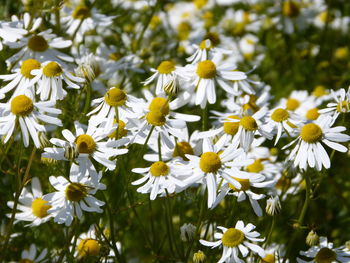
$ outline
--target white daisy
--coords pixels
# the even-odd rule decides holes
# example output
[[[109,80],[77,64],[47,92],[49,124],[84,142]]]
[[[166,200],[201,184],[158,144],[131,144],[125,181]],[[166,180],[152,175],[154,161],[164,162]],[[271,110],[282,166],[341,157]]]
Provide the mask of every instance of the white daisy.
[[[37,226],[48,221],[52,217],[48,214],[47,210],[51,207],[48,202],[43,200],[43,196],[39,179],[37,177],[33,177],[31,181],[31,192],[26,188],[24,188],[19,198],[19,203],[17,207],[21,212],[17,212],[15,216],[16,222],[23,221],[30,221],[31,223],[25,226]],[[12,210],[15,203],[12,200],[7,203]]]
[[[4,142],[5,143],[9,140],[14,131],[15,127],[19,125],[21,129],[23,141],[25,147],[29,146],[29,134],[32,139],[36,147],[41,148],[38,132],[46,132],[45,128],[39,121],[46,123],[62,126],[61,120],[48,114],[56,115],[61,113],[61,110],[54,108],[55,103],[54,101],[40,102],[34,102],[32,96],[18,95],[10,100],[8,103],[0,103],[0,113],[3,109],[2,115],[0,118],[0,135],[6,135]]]
[[[293,161],[295,167],[299,167],[306,170],[307,166],[315,168],[319,171],[321,170],[323,165],[327,170],[330,166],[330,160],[327,153],[321,143],[322,142],[333,149],[342,152],[347,152],[348,148],[338,143],[339,142],[345,142],[350,140],[350,136],[340,133],[346,130],[344,126],[331,127],[335,121],[329,116],[322,116],[322,118],[318,118],[315,122],[308,123],[300,127],[299,136],[290,143],[281,149],[284,149],[296,143],[298,144],[295,147],[290,153],[288,159]]]
[[[237,95],[234,90],[232,84],[227,81],[229,81],[246,79],[247,77],[245,73],[240,71],[236,71],[235,65],[229,64],[225,64],[219,65],[219,60],[218,55],[211,60],[207,60],[201,61],[195,65],[188,65],[184,68],[188,70],[186,74],[194,80],[192,84],[194,88],[196,93],[195,100],[195,104],[200,106],[204,109],[208,101],[212,105],[216,102],[216,93],[215,88],[216,82],[228,93],[233,95]]]
[[[43,198],[46,202],[47,200],[52,207],[47,211],[54,216],[54,221],[59,224],[64,224],[68,227],[72,222],[75,215],[81,220],[83,213],[82,211],[102,213],[103,211],[100,207],[104,205],[105,203],[97,199],[93,196],[97,191],[106,189],[105,185],[99,182],[102,176],[102,171],[98,175],[98,181],[94,180],[88,175],[88,171],[82,172],[79,167],[73,163],[70,172],[69,181],[62,176],[56,177],[52,176],[48,177],[51,184],[57,191],[46,195]]]
[[[3,41],[8,42],[16,42],[17,40],[22,38],[27,32],[27,30],[20,28],[20,23],[13,21],[15,22],[7,22],[1,21],[0,24],[0,52],[3,48]]]
[[[48,255],[47,254],[48,250],[45,248],[37,257],[37,248],[35,244],[31,244],[29,250],[23,250],[21,254],[21,258],[20,262],[28,262],[43,263],[48,261],[49,260],[44,258]]]
[[[101,243],[98,239],[95,229],[96,225],[91,225],[88,231],[88,232],[80,234],[77,240],[77,244],[76,251],[75,249],[76,255],[74,256],[81,258],[88,256],[89,257],[94,257],[99,256],[102,248],[102,244]]]
[[[241,167],[252,163],[252,160],[244,159],[240,157],[243,153],[243,149],[237,149],[237,145],[232,144],[226,148],[218,142],[213,146],[208,139],[203,139],[203,148],[201,157],[187,154],[186,156],[189,160],[189,162],[183,170],[192,171],[191,176],[185,181],[190,185],[194,183],[202,183],[208,188],[208,208],[212,207],[217,197],[218,185],[222,185],[223,179],[230,183],[238,189],[241,189],[241,184],[235,178],[246,178],[246,172],[240,170]]]
[[[150,199],[153,200],[159,195],[163,196],[166,194],[166,190],[170,194],[174,193],[177,187],[184,188],[187,184],[183,181],[183,177],[187,175],[183,173],[183,169],[178,169],[179,165],[172,162],[168,162],[158,161],[153,163],[150,167],[144,168],[136,168],[132,169],[132,172],[142,174],[143,177],[131,183],[134,185],[138,185],[142,184],[146,182],[145,184],[137,189],[138,192],[143,193],[150,193]],[[188,172],[187,176],[190,174]]]
[[[341,90],[334,92],[336,91],[331,90],[331,94],[333,98],[334,102],[331,102],[327,104],[327,108],[325,108],[318,111],[322,114],[331,114],[336,119],[339,115],[341,113],[346,113],[350,112],[350,86],[346,92],[345,89],[339,89]]]
[[[66,129],[61,132],[66,141],[61,139],[53,138],[49,140],[56,147],[48,147],[44,149],[43,157],[50,158],[57,160],[68,160],[65,154],[67,145],[77,149],[77,159],[89,159],[91,157],[98,162],[110,170],[114,170],[116,166],[116,162],[109,159],[112,157],[127,153],[128,149],[117,149],[123,146],[130,141],[126,138],[114,141],[102,141],[105,139],[115,130],[116,126],[113,127],[108,130],[101,128],[97,128],[89,122],[86,133],[82,124],[75,122],[75,126],[76,134],[73,136],[72,132]]]
[[[208,247],[215,248],[221,245],[223,246],[223,254],[218,263],[231,262],[243,263],[244,262],[239,256],[241,253],[243,258],[247,257],[249,250],[263,258],[266,256],[264,249],[257,245],[251,242],[259,242],[264,241],[264,238],[257,238],[261,235],[256,231],[252,231],[256,227],[250,223],[245,226],[244,225],[243,221],[237,221],[237,222],[234,228],[227,228],[219,226],[218,229],[223,233],[216,232],[214,236],[217,241],[212,242],[203,240],[199,240],[201,244]]]
[[[62,82],[64,81],[67,85],[68,88],[80,89],[78,83],[80,84],[86,81],[82,78],[74,76],[65,68],[57,62],[53,61],[45,61],[39,69],[35,69],[31,71],[31,75],[34,76],[30,81],[29,85],[33,85],[38,82],[38,86],[36,92],[38,94],[40,94],[40,100],[46,100],[48,99],[56,101],[57,100],[61,100],[65,97],[67,93],[63,87]]]
[[[310,250],[305,251],[301,251],[300,254],[308,258],[307,260],[302,260],[304,259],[297,258],[297,262],[300,263],[307,263],[328,262],[342,262],[346,263],[350,262],[350,252],[347,252],[343,250],[345,248],[341,247],[337,248],[333,248],[333,243],[329,242],[328,241],[326,237],[320,237],[320,243],[318,246],[314,246],[309,249]],[[312,259],[311,261],[309,260]]]
[[[19,51],[8,59],[7,58],[6,62],[9,66],[22,60],[26,60],[32,58],[38,60],[39,62],[50,61],[55,61],[63,64],[65,60],[67,62],[73,62],[73,58],[68,55],[61,52],[55,49],[63,49],[71,46],[72,42],[70,40],[66,40],[51,33],[53,31],[50,29],[39,33],[38,34],[32,33],[29,35],[20,39],[17,42],[8,44],[10,48],[20,49]]]

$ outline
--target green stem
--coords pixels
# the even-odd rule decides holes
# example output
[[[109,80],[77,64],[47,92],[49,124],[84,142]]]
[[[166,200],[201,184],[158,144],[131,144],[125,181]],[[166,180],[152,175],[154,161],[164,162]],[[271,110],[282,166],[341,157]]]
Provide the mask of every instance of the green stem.
[[[86,94],[84,107],[83,112],[83,116],[87,116],[86,115],[88,112],[90,107],[91,101],[91,94],[92,92],[90,83],[86,85]]]
[[[267,237],[264,247],[265,248],[266,248],[271,238],[273,230],[275,223],[275,216],[273,216],[272,219],[271,226],[268,234]]]
[[[305,201],[304,202],[303,207],[300,214],[298,219],[298,223],[301,225],[303,224],[304,218],[310,202],[310,193],[311,187],[310,189],[311,184],[309,175],[306,171],[304,174],[304,177],[306,185]]]
[[[203,131],[207,131],[208,129],[208,118],[209,104],[207,103],[205,108],[202,111],[202,129]]]

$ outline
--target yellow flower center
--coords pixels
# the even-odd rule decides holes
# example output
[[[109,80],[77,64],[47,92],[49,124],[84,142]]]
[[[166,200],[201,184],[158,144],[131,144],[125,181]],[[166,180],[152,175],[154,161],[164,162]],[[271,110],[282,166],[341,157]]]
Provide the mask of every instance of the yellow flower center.
[[[257,130],[258,126],[254,118],[250,116],[246,116],[244,117],[240,120],[240,124],[244,129],[249,131],[253,131]]]
[[[150,27],[152,30],[156,28],[159,24],[161,24],[162,21],[160,17],[155,15],[153,16],[152,17],[152,18],[150,22]]]
[[[199,62],[197,68],[197,72],[196,70],[197,75],[201,78],[207,79],[211,79],[215,77],[216,75],[216,67],[214,63],[212,61],[208,60],[204,60],[204,61]]]
[[[237,133],[239,126],[240,121],[234,122],[230,122],[229,119],[235,119],[239,120],[240,118],[238,116],[232,115],[225,119],[229,121],[224,122],[223,126],[224,132],[230,135],[235,135]]]
[[[263,259],[262,257],[262,261],[265,263],[275,263],[275,256],[272,254],[267,254]]]
[[[51,207],[52,206],[47,204],[49,203],[41,198],[38,198],[34,199],[31,206],[32,210],[32,212],[36,217],[43,218],[47,216],[48,214],[47,210],[51,208]]]
[[[84,5],[79,5],[81,6],[76,7],[72,14],[72,17],[75,19],[85,19],[91,16],[91,12],[89,8]]]
[[[336,49],[334,53],[335,58],[340,60],[345,59],[347,58],[349,54],[349,50],[348,47],[340,47]]]
[[[162,61],[158,67],[157,66],[157,71],[161,74],[168,74],[174,71],[175,69],[175,64],[171,61]]]
[[[34,108],[33,101],[28,97],[24,95],[19,95],[12,99],[11,104],[11,112],[16,115],[19,116],[27,116],[32,112]]]
[[[293,111],[297,109],[300,105],[300,102],[297,100],[293,98],[289,98],[286,103],[286,107],[288,111],[289,110]]]
[[[115,53],[110,53],[109,55],[109,59],[114,60],[112,61],[117,61],[121,58],[122,58],[123,55],[122,54],[118,52],[113,52]]]
[[[30,59],[23,61],[21,67],[21,74],[25,77],[29,79],[35,78],[33,77],[35,76],[31,74],[31,71],[35,69],[40,69],[41,65],[37,60],[33,59]]]
[[[125,127],[126,125],[124,121],[120,120],[118,122],[118,128],[109,135],[110,138],[114,138],[119,139],[126,136],[128,132],[127,128],[126,130]],[[117,134],[117,130],[118,132],[118,137]]]
[[[238,191],[246,191],[250,189],[250,183],[249,179],[244,179],[233,177],[231,177],[240,183],[242,188],[238,189],[234,186],[231,184],[229,184],[229,186],[232,190],[240,192]]]
[[[81,240],[77,247],[79,256],[81,257],[90,256],[98,256],[100,252],[101,247],[98,241],[94,239],[90,239],[89,238]]]
[[[312,123],[308,123],[302,127],[300,135],[302,140],[303,140],[308,143],[314,143],[320,140],[321,140],[322,136],[323,133],[321,128],[316,124]]]
[[[208,0],[194,0],[193,2],[197,9],[201,9],[202,8],[207,4]]]
[[[344,112],[349,112],[350,110],[350,103],[347,101],[340,101],[342,102],[338,103],[337,108],[336,106],[337,111],[341,113]]]
[[[47,42],[44,37],[43,37],[39,35],[33,35],[28,41],[28,48],[35,52],[43,52],[47,50],[49,46]]]
[[[210,43],[209,47],[205,44],[207,44],[205,39],[204,41],[203,39],[203,42],[202,40],[199,46],[200,49],[205,50],[210,50],[212,48],[212,44]]]
[[[321,97],[328,94],[328,92],[327,92],[325,87],[321,85],[319,85],[315,87],[312,93],[313,96],[317,97]]]
[[[319,20],[324,23],[331,22],[334,20],[334,16],[328,12],[326,11],[321,12],[318,16]]]
[[[22,259],[18,262],[23,263],[33,263],[35,262],[29,259],[25,258],[23,259]]]
[[[227,247],[235,247],[242,243],[244,239],[244,234],[241,230],[233,228],[230,228],[223,234],[222,239],[222,244]]]
[[[191,29],[191,25],[187,22],[182,22],[177,26],[177,30],[179,39],[183,41],[183,40],[187,40],[189,36]]]
[[[173,157],[175,157],[179,156],[184,160],[188,161],[188,159],[185,155],[187,154],[194,155],[194,151],[190,144],[187,142],[177,142],[174,149],[173,153]]]
[[[214,173],[218,171],[222,165],[221,160],[218,154],[213,152],[206,152],[202,154],[200,158],[200,163],[199,165],[202,171],[206,173]]]
[[[66,198],[70,201],[74,202],[78,202],[80,201],[87,196],[87,189],[85,185],[78,183],[77,183],[73,182],[75,183],[70,183],[66,188],[65,192]]]
[[[254,112],[256,112],[260,109],[258,105],[256,104],[257,98],[257,96],[253,95],[249,95],[249,99],[248,103],[247,103],[243,105],[243,109],[246,111],[250,109]]]
[[[48,77],[56,77],[60,76],[63,72],[63,71],[61,67],[58,63],[54,62],[49,62],[43,69],[43,74]]]
[[[150,168],[150,172],[152,175],[153,176],[157,177],[161,176],[165,176],[169,174],[169,166],[165,163],[161,161],[159,161],[154,163],[153,163]]]
[[[319,113],[317,108],[313,108],[313,109],[308,110],[306,114],[306,118],[309,120],[317,120],[317,119],[320,115],[320,113]]]
[[[165,116],[169,114],[169,110],[170,110],[169,104],[167,99],[162,97],[157,97],[153,99],[149,106],[149,110],[152,111],[156,112],[160,112]]]
[[[279,108],[275,110],[274,111],[271,116],[271,119],[275,121],[276,122],[282,122],[288,119],[289,118],[289,114],[287,110],[280,108]]]
[[[108,90],[104,97],[104,99],[109,106],[115,107],[124,105],[127,99],[127,97],[126,92],[118,88],[110,88],[112,89]]]
[[[164,114],[159,111],[149,111],[151,112],[147,113],[146,118],[147,122],[151,125],[156,126],[163,126],[165,124],[166,120],[166,118]]]
[[[336,259],[336,253],[332,250],[326,247],[322,247],[317,253],[315,257],[315,262],[318,263],[331,263],[335,261]]]
[[[264,165],[260,162],[262,161],[258,159],[256,160],[252,163],[253,164],[247,166],[246,169],[249,172],[254,173],[258,173],[262,171],[263,169],[264,171]]]
[[[299,15],[300,11],[298,4],[293,1],[289,0],[283,3],[283,9],[282,11],[283,15],[290,17],[297,17]]]
[[[91,154],[95,151],[96,147],[96,144],[94,140],[90,135],[86,134],[81,134],[83,135],[79,135],[76,139],[75,142],[77,145],[77,146],[79,153],[84,153]]]

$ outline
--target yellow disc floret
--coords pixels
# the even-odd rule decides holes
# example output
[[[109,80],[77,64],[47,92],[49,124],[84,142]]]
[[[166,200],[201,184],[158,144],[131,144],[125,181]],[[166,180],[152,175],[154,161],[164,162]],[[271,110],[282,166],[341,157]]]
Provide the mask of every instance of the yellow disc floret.
[[[21,263],[33,263],[35,262],[29,259],[25,258],[23,259],[22,259],[18,262]]]
[[[35,217],[43,218],[47,216],[48,214],[47,210],[51,208],[51,206],[47,204],[49,203],[41,198],[37,198],[35,199],[34,199],[31,206],[33,215],[37,216]]]
[[[47,50],[49,46],[47,42],[44,37],[43,37],[39,35],[33,35],[28,41],[28,48],[35,52],[43,52]]]
[[[41,65],[37,60],[33,59],[30,59],[23,61],[21,67],[21,74],[25,77],[29,79],[35,78],[33,77],[35,76],[31,74],[31,71],[35,69],[40,69]]]
[[[90,256],[98,256],[100,252],[101,247],[98,241],[94,239],[90,239],[88,238],[80,241],[77,248],[79,256],[81,257]]]
[[[264,168],[264,165],[260,162],[262,161],[258,159],[256,160],[252,163],[253,164],[247,166],[246,169],[249,172],[253,173],[257,173],[261,172]]]
[[[91,12],[89,8],[87,6],[83,5],[80,5],[76,7],[72,14],[72,17],[75,19],[85,19],[91,16]]]
[[[320,115],[320,113],[319,113],[317,108],[313,108],[309,110],[308,110],[306,114],[306,118],[309,120],[317,120]]]
[[[119,139],[126,136],[128,132],[128,131],[129,130],[125,129],[126,125],[124,121],[120,120],[118,121],[118,125],[117,129],[112,132],[108,137],[113,138]]]
[[[297,100],[293,98],[289,98],[286,103],[286,107],[288,111],[289,110],[293,111],[297,109],[300,105],[300,102]]]
[[[196,72],[199,77],[205,79],[211,79],[215,77],[216,75],[216,67],[214,63],[212,61],[208,60],[205,60],[198,63],[197,70]]]
[[[250,189],[250,183],[249,179],[245,179],[233,177],[232,178],[237,181],[241,184],[241,188],[239,189],[234,186],[235,185],[229,184],[229,186],[230,188],[235,191],[246,191]]]
[[[287,110],[280,108],[279,108],[275,110],[274,111],[271,116],[271,119],[276,122],[282,122],[288,119],[289,118],[289,114]]]
[[[127,99],[127,97],[126,92],[118,88],[112,88],[108,90],[104,97],[105,102],[109,105],[113,107],[121,106],[124,105]]]
[[[321,140],[322,136],[323,133],[321,128],[316,124],[312,123],[305,124],[302,128],[300,133],[301,139],[308,143],[314,143]]]
[[[275,256],[272,254],[267,254],[263,259],[262,257],[262,262],[267,263],[275,263]]]
[[[151,112],[147,113],[146,118],[147,122],[151,125],[156,126],[163,126],[165,124],[166,120],[166,118],[164,114],[159,111],[149,111]]]
[[[174,71],[175,69],[175,64],[171,61],[162,61],[158,67],[157,66],[157,71],[161,74],[168,74]]]
[[[229,228],[223,235],[222,238],[222,242],[223,246],[230,247],[235,247],[242,243],[244,239],[244,234],[241,230],[233,228]]]
[[[249,131],[253,131],[257,130],[258,126],[254,118],[250,116],[244,116],[242,119],[241,117],[240,124],[244,129]]]
[[[56,77],[60,76],[63,72],[63,71],[60,65],[56,62],[49,62],[43,69],[43,74],[48,77]]]
[[[221,160],[218,154],[213,152],[206,152],[202,154],[200,158],[200,168],[203,172],[208,173],[214,173],[218,171],[222,165]]]
[[[322,247],[317,253],[315,257],[315,262],[318,263],[330,263],[335,262],[336,258],[336,253],[332,250],[326,247]]]
[[[80,201],[87,196],[87,189],[85,185],[79,183],[73,182],[75,183],[70,183],[66,188],[65,192],[66,198],[70,201],[74,202],[78,202]]]
[[[319,85],[315,87],[312,93],[313,96],[317,97],[321,97],[328,94],[328,93],[325,87],[321,85]]]
[[[168,115],[170,109],[169,104],[167,99],[162,97],[157,97],[153,99],[149,106],[149,110],[152,111],[158,111],[162,113],[164,115]]]
[[[238,116],[232,115],[225,119],[228,121],[224,122],[223,127],[224,132],[230,135],[235,135],[237,133],[239,126],[240,121],[234,122],[228,120],[231,119],[235,119],[239,120],[240,118]]]
[[[179,156],[184,160],[188,161],[188,159],[185,155],[187,154],[194,155],[194,151],[190,144],[187,142],[177,142],[174,149],[173,153],[173,157],[175,157]]]
[[[90,135],[86,134],[82,134],[77,137],[75,141],[76,144],[79,152],[80,153],[92,154],[95,150],[96,148],[96,144],[94,140]]]
[[[288,0],[283,3],[283,11],[282,9],[283,15],[290,17],[294,17],[298,16],[300,12],[298,4],[293,1],[289,0]]]
[[[169,174],[169,170],[170,170],[169,166],[165,163],[161,161],[159,161],[154,163],[153,163],[150,168],[150,172],[152,175],[153,176],[157,177],[161,176],[165,176]]]
[[[11,102],[11,112],[16,115],[19,116],[27,116],[32,112],[34,108],[33,101],[28,97],[24,95],[21,95],[14,97]]]

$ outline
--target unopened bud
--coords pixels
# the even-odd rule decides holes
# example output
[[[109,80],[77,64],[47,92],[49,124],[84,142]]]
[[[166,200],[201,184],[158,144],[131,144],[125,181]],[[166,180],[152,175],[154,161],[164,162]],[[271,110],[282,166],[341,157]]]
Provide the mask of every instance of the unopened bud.
[[[315,231],[311,230],[308,234],[306,238],[306,244],[311,247],[317,245],[319,242],[319,237]]]
[[[279,213],[281,209],[281,204],[278,196],[273,196],[275,197],[271,197],[265,202],[267,202],[266,207],[266,213],[271,216],[273,216]]]
[[[193,258],[193,262],[196,263],[201,263],[205,262],[206,257],[204,253],[200,250],[197,251],[199,252],[194,253]]]

